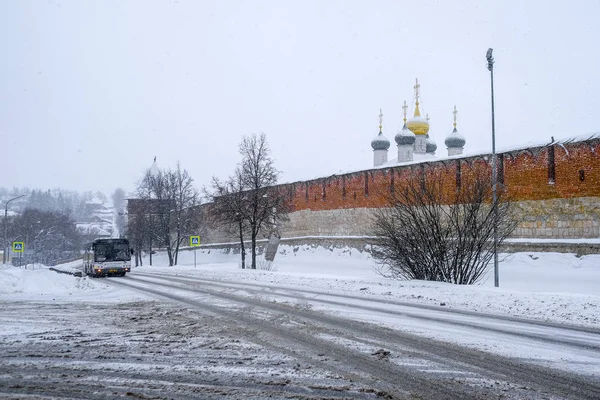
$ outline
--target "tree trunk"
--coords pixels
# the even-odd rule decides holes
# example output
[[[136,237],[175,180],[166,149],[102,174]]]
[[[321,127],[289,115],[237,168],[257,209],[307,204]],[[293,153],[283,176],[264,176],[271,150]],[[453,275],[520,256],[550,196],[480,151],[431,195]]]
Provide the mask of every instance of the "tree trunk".
[[[167,235],[165,240],[166,248],[169,260],[169,266],[173,266],[173,254],[170,242],[170,237]]]
[[[252,250],[251,248],[252,254],[252,262],[251,267],[252,269],[256,269],[256,234],[253,230],[252,235],[251,242]]]
[[[178,233],[177,237],[177,240],[175,250],[174,261],[174,265],[177,265],[178,263],[178,259],[179,249],[181,241],[180,239],[180,235]]]
[[[245,269],[245,250],[243,232],[243,226],[241,221],[239,221],[239,236],[241,249],[242,269]]]

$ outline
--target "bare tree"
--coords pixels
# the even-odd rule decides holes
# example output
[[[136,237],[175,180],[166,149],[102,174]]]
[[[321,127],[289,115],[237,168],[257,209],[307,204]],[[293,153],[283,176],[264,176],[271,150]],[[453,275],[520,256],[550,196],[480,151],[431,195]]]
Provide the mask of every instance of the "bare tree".
[[[172,246],[174,249],[174,265],[177,265],[180,246],[190,235],[194,235],[199,224],[198,215],[196,207],[199,203],[199,194],[197,190],[193,185],[193,180],[186,169],[182,170],[179,163],[175,170],[168,171],[168,188],[174,205]]]
[[[195,208],[198,204],[198,192],[193,185],[193,180],[186,169],[182,170],[178,164],[176,170],[156,171],[148,170],[138,185],[137,192],[138,197],[146,202],[146,206],[139,212],[147,214],[152,229],[149,238],[152,243],[156,238],[156,244],[165,248],[169,259],[169,266],[177,265],[179,248],[187,236],[191,234],[196,227],[198,221],[194,217]]]
[[[143,200],[137,199],[129,199],[127,205],[127,212],[128,216],[127,223],[127,235],[134,250],[135,262],[135,267],[143,265],[142,251],[146,249],[148,222],[148,212],[143,203]]]
[[[136,218],[145,224],[137,226],[141,231],[145,246],[150,246],[150,255],[152,252],[152,245],[165,248],[169,259],[169,265],[172,266],[174,261],[171,244],[171,235],[173,200],[169,197],[167,172],[161,171],[154,171],[148,170],[138,185],[137,190],[137,196],[141,201],[141,206],[137,211],[140,215]]]
[[[241,170],[238,165],[233,175],[224,182],[215,177],[212,178],[211,187],[203,189],[205,197],[212,203],[210,207],[210,221],[212,225],[220,228],[230,235],[238,237],[240,245],[241,257],[241,268],[245,269],[245,259],[246,255],[245,251],[244,234],[246,227],[246,216],[248,212],[248,206],[242,178]]]
[[[492,187],[490,174],[484,169],[474,168],[471,175],[463,176],[460,187],[453,191],[439,171],[420,172],[408,178],[404,185],[385,195],[389,207],[376,210],[374,221],[374,234],[377,238],[374,256],[381,266],[380,273],[385,276],[397,279],[416,279],[440,281],[458,284],[473,284],[483,277],[493,256],[493,234],[494,224],[498,229],[498,244],[505,240],[517,225],[512,213],[511,204],[503,190],[499,190],[496,203],[492,203]]]
[[[30,249],[33,250],[33,259],[29,258],[23,262],[40,262],[48,265],[52,265],[58,261],[67,259],[78,256],[81,247],[82,237],[77,230],[75,223],[68,215],[55,211],[43,211],[36,209],[27,208],[19,215],[12,218],[10,232],[15,236],[10,238],[12,241],[17,239],[31,245]],[[27,256],[32,257],[30,252]]]
[[[265,134],[258,135],[254,134],[243,138],[239,148],[242,159],[232,176],[224,183],[213,177],[211,189],[205,189],[205,193],[212,202],[211,209],[212,220],[232,234],[234,233],[239,237],[242,253],[242,266],[245,267],[245,253],[244,238],[249,235],[251,243],[251,263],[250,268],[256,269],[256,242],[260,235],[269,236],[280,221],[286,220],[289,209],[288,197],[276,186],[279,172],[275,169]]]
[[[127,235],[134,250],[135,262],[136,266],[143,265],[143,251],[149,255],[149,265],[152,265],[152,259],[155,248],[161,247],[164,240],[164,236],[160,229],[160,220],[159,215],[163,211],[161,206],[166,202],[148,197],[143,198],[129,199],[127,203],[127,212],[128,216],[127,229]]]
[[[279,171],[274,167],[265,133],[258,135],[254,134],[243,138],[239,149],[242,159],[240,167],[241,181],[247,192],[246,196],[247,202],[247,211],[244,217],[247,223],[251,240],[251,268],[256,270],[256,240],[261,232],[269,234],[277,223],[286,218],[288,209],[287,197],[276,187]]]

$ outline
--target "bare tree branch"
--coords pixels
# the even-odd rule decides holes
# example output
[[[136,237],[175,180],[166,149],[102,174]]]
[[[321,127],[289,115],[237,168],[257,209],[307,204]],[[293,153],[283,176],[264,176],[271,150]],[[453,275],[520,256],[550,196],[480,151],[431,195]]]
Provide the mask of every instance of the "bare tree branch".
[[[167,253],[170,266],[177,264],[179,249],[184,240],[198,228],[199,221],[194,212],[198,202],[198,192],[193,185],[193,180],[187,171],[178,164],[176,169],[154,172],[148,170],[138,185],[137,190],[138,197],[141,201],[135,210],[130,211],[130,220],[135,219],[130,224],[130,233],[138,243],[149,245],[155,244],[164,247]],[[131,229],[136,229],[136,232],[131,232]]]
[[[239,148],[242,161],[236,168],[235,173],[224,183],[214,177],[210,190],[205,189],[205,193],[213,204],[211,210],[213,223],[226,228],[231,233],[235,232],[239,238],[242,251],[242,266],[245,267],[245,257],[244,236],[249,234],[251,242],[251,268],[256,270],[256,241],[261,234],[267,236],[276,232],[277,224],[287,219],[287,213],[289,209],[288,197],[276,186],[279,172],[275,169],[265,134],[258,135],[254,134],[243,138]]]
[[[475,168],[470,175],[464,177],[461,188],[450,191],[440,171],[434,170],[414,175],[392,193],[385,194],[389,207],[377,210],[373,222],[375,236],[379,237],[374,255],[381,267],[380,271],[382,275],[397,279],[416,279],[440,281],[461,284],[473,284],[483,278],[493,254],[493,228],[495,223],[498,228],[498,243],[502,242],[512,231],[516,225],[511,206],[503,191],[499,191],[497,202],[493,205],[491,179],[486,170]]]

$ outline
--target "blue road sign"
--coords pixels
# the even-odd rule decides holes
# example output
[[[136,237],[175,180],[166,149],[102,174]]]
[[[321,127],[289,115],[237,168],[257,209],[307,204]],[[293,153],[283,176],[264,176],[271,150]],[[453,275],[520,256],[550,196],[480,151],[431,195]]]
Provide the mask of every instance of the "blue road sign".
[[[24,251],[24,242],[13,242],[13,252],[15,252],[20,253]]]

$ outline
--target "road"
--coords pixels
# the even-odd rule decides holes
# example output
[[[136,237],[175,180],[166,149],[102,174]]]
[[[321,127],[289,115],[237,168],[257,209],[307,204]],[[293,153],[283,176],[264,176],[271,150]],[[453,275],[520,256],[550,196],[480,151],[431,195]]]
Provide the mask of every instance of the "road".
[[[28,338],[3,344],[3,355],[0,370],[0,396],[8,397],[26,394],[43,398],[104,398],[109,397],[148,398],[291,398],[304,399],[345,398],[445,399],[600,399],[600,330],[554,324],[343,294],[333,294],[302,288],[177,276],[153,271],[149,273],[135,272],[124,278],[106,279],[111,284],[129,288],[151,296],[153,301],[107,306],[75,306],[66,311],[63,306],[39,305],[47,324],[64,326],[62,331],[41,326],[33,315]],[[16,324],[26,312],[18,308],[1,312],[3,319]]]

